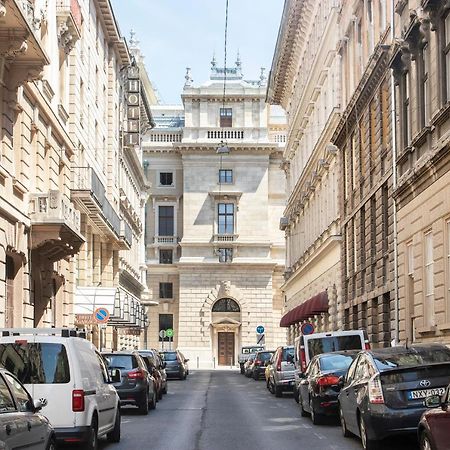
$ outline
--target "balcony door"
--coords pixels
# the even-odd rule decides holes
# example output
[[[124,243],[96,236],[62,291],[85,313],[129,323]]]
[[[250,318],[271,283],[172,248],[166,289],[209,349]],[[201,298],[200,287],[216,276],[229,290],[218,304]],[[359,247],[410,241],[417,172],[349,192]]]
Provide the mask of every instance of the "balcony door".
[[[174,236],[174,206],[164,206],[160,205],[158,208],[158,236]]]

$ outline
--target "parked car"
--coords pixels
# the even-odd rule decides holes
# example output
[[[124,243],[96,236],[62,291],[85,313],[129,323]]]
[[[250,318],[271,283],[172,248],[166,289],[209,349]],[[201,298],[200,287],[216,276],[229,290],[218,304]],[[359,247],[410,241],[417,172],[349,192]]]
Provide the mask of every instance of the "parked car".
[[[166,370],[162,367],[165,367],[165,363],[161,361],[159,354],[156,350],[139,350],[139,353],[147,366],[147,369],[154,379],[156,384],[157,399],[159,400],[162,399],[163,394],[166,393],[167,395],[167,377]]]
[[[154,377],[150,374],[144,361],[137,351],[121,351],[119,352],[107,352],[101,353],[107,362],[108,369],[111,371],[119,371],[120,376],[113,382],[114,386],[117,390],[120,400],[121,406],[130,405],[138,407],[140,413],[144,415],[148,414],[148,410],[156,408],[157,395]]]
[[[84,450],[96,450],[99,436],[107,436],[110,441],[116,442],[120,441],[120,402],[117,392],[111,382],[103,359],[93,344],[80,336],[85,335],[69,328],[33,329],[3,329],[0,338],[0,364],[16,376],[25,386],[33,398],[38,399],[42,405],[42,414],[46,416],[54,428],[57,443],[72,442],[81,442]]]
[[[301,372],[305,372],[309,363],[314,356],[319,354],[347,350],[362,350],[370,348],[366,333],[362,330],[348,330],[346,331],[337,331],[331,332],[315,333],[308,335],[302,335],[296,338],[294,342],[295,349],[294,358],[295,367]]]
[[[34,402],[29,393],[18,379],[5,369],[0,369],[0,445],[4,445],[6,449],[19,448],[32,448],[38,450],[56,450],[56,442],[53,428],[48,420],[40,411],[42,408],[42,403],[38,400]]]
[[[248,359],[250,355],[255,354],[259,351],[264,350],[263,346],[254,345],[250,345],[248,346],[243,346],[241,347],[241,351],[238,358],[238,362],[240,367],[240,373],[243,374],[245,373],[244,366],[245,363]]]
[[[260,351],[256,353],[255,358],[251,367],[251,376],[256,380],[260,379],[265,374],[265,370],[271,358],[275,351]]]
[[[425,400],[425,406],[432,408],[424,412],[420,420],[418,428],[418,437],[420,445],[420,450],[450,450],[450,386],[449,384],[443,396],[437,394],[429,397]]]
[[[295,371],[294,362],[294,346],[281,346],[276,349],[272,362],[268,367],[269,377],[268,383],[270,392],[278,397],[281,397],[284,391],[293,391],[294,383],[294,375]]]
[[[249,378],[251,377],[252,373],[252,367],[255,360],[256,354],[251,354],[245,363],[244,366],[244,375]]]
[[[434,344],[432,345],[415,345],[408,348],[396,347],[360,352],[341,382],[343,386],[338,398],[341,427],[345,437],[352,433],[360,437],[365,450],[370,450],[377,448],[380,440],[392,435],[411,433],[416,433],[419,421],[425,409],[424,398],[434,394],[444,394],[450,375],[450,349],[442,345]]]
[[[271,366],[273,363],[275,352],[274,353],[269,360],[266,365],[264,373],[266,383],[266,387],[269,391],[270,389],[270,382],[269,384],[270,378],[270,374]]]
[[[346,351],[320,354],[316,356],[311,360],[305,373],[300,372],[300,381],[297,389],[302,416],[310,415],[311,419],[314,424],[321,424],[326,416],[333,416],[338,414],[338,395],[340,391],[339,379],[346,373],[349,367],[358,354],[357,350]]]
[[[188,361],[180,351],[177,350],[173,351],[164,351],[159,353],[166,365],[167,378],[178,378],[182,380],[185,380],[189,372],[187,364]]]

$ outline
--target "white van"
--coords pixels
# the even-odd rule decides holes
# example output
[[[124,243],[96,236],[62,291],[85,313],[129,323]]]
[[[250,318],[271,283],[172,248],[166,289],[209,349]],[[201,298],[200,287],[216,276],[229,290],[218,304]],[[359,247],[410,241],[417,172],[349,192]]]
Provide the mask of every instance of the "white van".
[[[315,333],[308,335],[302,335],[296,338],[294,342],[295,351],[294,352],[294,363],[297,370],[305,372],[310,360],[316,355],[336,351],[366,349],[370,348],[366,333],[362,330],[350,330],[346,331],[337,331],[331,332]]]
[[[98,437],[106,435],[111,442],[120,442],[120,404],[118,394],[111,382],[103,359],[95,347],[76,330],[66,328],[58,329],[33,329],[2,329],[0,339],[0,365],[10,371],[26,386],[32,397],[43,404],[42,413],[47,417],[54,428],[57,443],[83,443],[84,450],[96,450],[98,445]]]

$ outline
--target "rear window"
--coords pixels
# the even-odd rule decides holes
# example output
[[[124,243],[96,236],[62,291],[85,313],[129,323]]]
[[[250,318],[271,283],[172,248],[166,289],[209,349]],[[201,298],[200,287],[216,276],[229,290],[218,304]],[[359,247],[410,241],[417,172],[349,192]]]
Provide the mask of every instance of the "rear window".
[[[132,355],[107,354],[104,355],[104,357],[108,364],[108,367],[112,368],[116,368],[126,370],[131,370],[137,368],[138,364],[136,358]]]
[[[286,361],[289,354],[292,358],[293,359],[294,357],[294,348],[292,347],[284,347],[283,350],[283,361]]]
[[[307,342],[309,357],[311,359],[316,355],[324,353],[346,350],[351,350],[362,349],[362,344],[360,335],[348,335],[346,336],[334,336],[326,337],[315,339],[308,339]]]
[[[400,367],[412,367],[445,362],[450,362],[450,349],[444,348],[440,349],[412,349],[399,353],[373,355],[376,366],[379,370],[383,370]]]
[[[168,361],[176,361],[177,359],[177,353],[175,352],[164,352],[166,353],[162,353],[161,355],[163,359],[163,360]]]
[[[339,354],[337,355],[332,355],[328,356],[320,357],[320,364],[321,370],[325,371],[332,370],[347,370],[350,365],[356,356],[357,355],[343,355]]]
[[[260,353],[257,355],[259,359],[263,361],[267,361],[271,359],[272,353],[270,352],[262,352],[264,353]]]
[[[12,373],[24,384],[57,384],[68,383],[70,380],[70,370],[65,345],[56,343],[35,343],[19,344],[11,343],[9,344],[0,344],[0,365]]]

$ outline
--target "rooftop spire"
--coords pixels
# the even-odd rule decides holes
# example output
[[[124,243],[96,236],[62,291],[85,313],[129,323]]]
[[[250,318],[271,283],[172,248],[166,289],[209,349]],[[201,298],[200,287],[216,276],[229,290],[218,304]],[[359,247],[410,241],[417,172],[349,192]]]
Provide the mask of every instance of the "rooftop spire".
[[[211,62],[211,69],[214,69],[216,67],[217,63],[215,55],[215,51],[213,54],[213,56]]]
[[[191,87],[192,85],[193,80],[191,76],[191,68],[187,67],[186,66],[185,82],[184,87]]]

